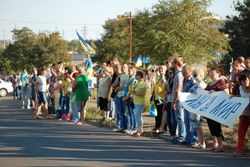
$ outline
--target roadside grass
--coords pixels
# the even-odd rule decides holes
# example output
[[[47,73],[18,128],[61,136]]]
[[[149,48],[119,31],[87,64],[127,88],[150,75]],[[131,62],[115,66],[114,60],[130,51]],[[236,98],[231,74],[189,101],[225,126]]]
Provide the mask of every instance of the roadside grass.
[[[102,117],[98,108],[94,107],[88,107],[87,110],[86,115],[86,119],[89,120],[100,120]]]

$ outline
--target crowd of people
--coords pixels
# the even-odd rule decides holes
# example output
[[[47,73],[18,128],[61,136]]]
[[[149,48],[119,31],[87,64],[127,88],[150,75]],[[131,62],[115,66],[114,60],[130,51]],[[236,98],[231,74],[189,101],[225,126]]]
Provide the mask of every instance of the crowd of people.
[[[238,96],[250,98],[250,58],[238,57],[232,64],[232,68],[230,76],[226,77],[220,68],[212,68],[207,70],[204,68],[194,68],[190,65],[185,63],[182,57],[168,57],[166,63],[158,66],[154,69],[145,69],[136,67],[134,63],[126,64],[121,64],[117,59],[107,62],[103,62],[97,70],[90,69],[83,66],[75,66],[65,67],[63,62],[47,67],[35,68],[30,74],[25,70],[11,77],[14,89],[14,99],[21,99],[23,108],[34,109],[34,119],[51,118],[51,113],[56,114],[59,120],[71,121],[78,125],[85,124],[86,110],[87,102],[96,90],[96,102],[102,116],[102,123],[112,120],[116,120],[116,127],[113,131],[127,134],[135,137],[139,137],[144,134],[143,125],[143,118],[142,114],[145,108],[145,100],[146,92],[150,90],[150,102],[155,105],[157,112],[153,132],[157,134],[163,133],[167,131],[172,138],[172,142],[175,144],[187,145],[196,149],[208,149],[215,152],[224,152],[223,141],[224,137],[222,128],[220,123],[185,110],[180,102],[180,92],[187,92],[196,93],[197,89],[201,88],[210,92],[223,91],[227,93],[231,96]],[[245,139],[250,122],[250,109],[249,105],[240,116],[238,128],[238,136],[235,156],[242,156]],[[205,141],[203,129],[204,120],[206,120],[210,133],[213,138],[212,148],[208,148]],[[205,81],[206,71],[209,77]]]

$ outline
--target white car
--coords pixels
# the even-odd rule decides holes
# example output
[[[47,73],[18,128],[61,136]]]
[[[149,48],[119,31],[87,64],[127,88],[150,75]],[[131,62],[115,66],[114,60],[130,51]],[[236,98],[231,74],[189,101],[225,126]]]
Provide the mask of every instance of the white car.
[[[0,97],[7,96],[8,94],[13,92],[13,87],[11,82],[3,81],[5,80],[0,79]]]

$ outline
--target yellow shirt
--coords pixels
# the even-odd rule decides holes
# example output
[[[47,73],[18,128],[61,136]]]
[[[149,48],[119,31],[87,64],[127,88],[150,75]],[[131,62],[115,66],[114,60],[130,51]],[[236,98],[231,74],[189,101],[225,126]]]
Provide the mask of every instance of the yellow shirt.
[[[63,96],[67,96],[68,92],[69,94],[69,89],[71,85],[71,82],[67,79],[63,79],[62,82],[62,88]]]
[[[144,96],[139,96],[133,95],[133,100],[134,104],[143,105],[145,104],[145,98],[146,92]],[[135,92],[139,92],[140,89],[146,89],[146,85],[145,81],[141,80],[143,81],[137,82],[139,81],[135,82],[133,83],[135,83],[134,88],[135,88]]]
[[[166,90],[165,83],[164,79],[160,79],[160,78],[159,74],[156,78],[156,82],[154,86],[155,100],[158,100],[159,97],[162,99],[166,98],[165,97]]]

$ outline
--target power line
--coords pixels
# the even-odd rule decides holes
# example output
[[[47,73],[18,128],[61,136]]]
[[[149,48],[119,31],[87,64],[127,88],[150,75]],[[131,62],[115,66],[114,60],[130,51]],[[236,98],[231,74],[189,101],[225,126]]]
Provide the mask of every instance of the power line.
[[[16,23],[14,24],[19,23],[34,24],[40,24],[49,25],[53,24],[62,25],[84,25],[81,23],[77,23],[61,22],[48,22],[32,21],[16,20],[12,20],[0,19],[0,22],[3,22]],[[89,23],[88,25],[88,23],[85,25],[90,26],[101,26],[104,24],[96,23]]]

